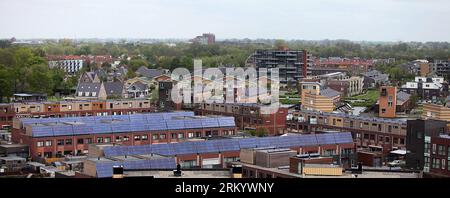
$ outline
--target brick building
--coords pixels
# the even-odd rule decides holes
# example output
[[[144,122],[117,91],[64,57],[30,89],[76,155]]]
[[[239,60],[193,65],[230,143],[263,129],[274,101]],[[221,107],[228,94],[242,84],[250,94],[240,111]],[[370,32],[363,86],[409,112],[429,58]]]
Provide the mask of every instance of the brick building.
[[[383,148],[387,151],[395,149],[406,148],[406,134],[407,122],[402,120],[377,118],[373,117],[355,116],[354,115],[319,112],[307,111],[296,111],[291,114],[290,119],[286,122],[287,132],[302,133],[313,133],[325,130],[334,130],[351,132],[355,142],[358,147],[367,148],[372,147]]]
[[[286,117],[288,113],[288,108],[284,107],[279,108],[276,113],[268,114],[263,114],[261,108],[265,106],[261,104],[248,104],[244,103],[240,104],[214,103],[202,103],[195,108],[194,111],[197,115],[215,115],[232,116],[235,118],[236,126],[242,130],[249,129],[266,128],[270,135],[282,134],[285,129],[286,125]]]
[[[92,156],[97,165],[91,167],[97,167],[89,175],[98,177],[99,173],[104,177],[111,177],[113,163],[104,161],[119,161],[116,159],[133,158],[136,160],[148,160],[148,158],[160,156],[168,157],[186,169],[193,168],[221,168],[228,167],[232,164],[240,160],[240,153],[242,149],[270,147],[277,149],[284,149],[289,148],[292,152],[303,154],[311,152],[327,154],[332,152],[338,154],[346,152],[355,148],[350,133],[336,133],[334,134],[293,135],[292,136],[251,138],[212,140],[191,142],[183,142],[172,144],[159,144],[132,146],[111,146],[103,148],[103,153],[98,156]],[[124,163],[125,169],[128,164]],[[103,174],[105,171],[109,175]]]
[[[383,86],[381,87],[380,88],[379,107],[379,117],[388,118],[394,118],[396,117],[396,113],[397,93],[397,88],[395,87]]]
[[[155,108],[150,103],[148,99],[132,99],[128,100],[107,100],[103,101],[99,100],[91,100],[93,101],[85,100],[68,101],[50,102],[40,102],[18,103],[0,104],[0,127],[4,127],[11,126],[14,118],[33,117],[33,118],[46,117],[64,117],[87,116],[117,115],[123,115],[137,113],[154,112]]]
[[[79,117],[53,118],[46,118],[36,119],[28,118],[18,119],[14,121],[12,132],[12,140],[15,142],[28,145],[30,148],[30,155],[34,158],[38,157],[45,158],[62,157],[66,155],[83,155],[88,153],[88,146],[93,143],[114,143],[122,145],[140,145],[158,143],[166,143],[184,141],[195,138],[234,135],[236,129],[233,117],[210,116],[206,117],[194,116],[194,112],[173,112],[171,113],[156,113],[124,115]]]

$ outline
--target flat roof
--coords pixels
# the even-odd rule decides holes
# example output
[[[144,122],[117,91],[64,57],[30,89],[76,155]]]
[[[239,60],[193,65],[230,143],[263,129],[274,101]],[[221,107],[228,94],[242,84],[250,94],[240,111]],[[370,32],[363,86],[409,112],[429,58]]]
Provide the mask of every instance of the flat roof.
[[[40,137],[78,135],[110,133],[156,131],[195,129],[212,128],[236,127],[234,117],[230,116],[195,116],[194,112],[183,111],[179,112],[149,113],[141,114],[123,115],[101,116],[74,117],[56,118],[21,118],[22,127],[29,127],[33,137]]]

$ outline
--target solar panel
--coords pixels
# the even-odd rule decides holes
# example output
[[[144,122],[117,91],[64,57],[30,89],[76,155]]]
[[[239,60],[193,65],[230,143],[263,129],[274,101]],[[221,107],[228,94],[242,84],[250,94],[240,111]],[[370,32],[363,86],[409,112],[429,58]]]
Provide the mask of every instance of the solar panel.
[[[148,124],[145,125],[146,129],[150,131],[158,131],[167,130],[167,126],[165,121],[149,121]]]
[[[203,128],[202,121],[199,119],[185,119],[184,121],[185,127],[186,129],[199,128]]]
[[[171,145],[173,149],[175,154],[177,155],[192,154],[196,154],[198,153],[197,148],[197,142],[183,142],[179,143],[174,143],[169,145]]]
[[[205,128],[212,128],[219,127],[219,126],[218,122],[216,118],[205,118],[203,119],[202,120],[202,126]]]
[[[96,165],[97,177],[100,178],[105,178],[112,177],[113,173],[113,166],[123,165],[122,164],[121,162],[98,162]]]
[[[166,120],[167,128],[170,130],[179,129],[183,129],[185,128],[184,124],[184,120],[182,119],[174,119],[170,120]]]
[[[263,138],[260,138],[259,141],[258,147],[276,147],[277,145],[277,143],[278,137],[267,137]]]
[[[62,125],[58,126],[54,126],[53,128],[54,136],[66,136],[73,135],[73,126],[71,125]]]
[[[35,137],[42,137],[53,136],[53,127],[51,126],[33,126],[32,129],[32,136]]]
[[[317,140],[315,135],[311,134],[312,135],[301,135],[295,139],[297,139],[298,146],[305,146],[318,145]]]
[[[148,161],[151,169],[175,169],[176,167],[176,162],[175,158],[163,158],[159,159],[153,159]]]
[[[93,128],[93,132],[94,134],[105,133],[111,133],[112,131],[111,125],[109,124],[96,124],[91,128]]]
[[[235,123],[234,117],[220,117],[218,118],[219,126],[224,127],[234,127],[236,126]]]
[[[202,141],[204,142],[199,142],[199,144],[197,144],[197,149],[198,153],[215,153],[219,152],[218,146],[213,142],[215,141]]]
[[[327,134],[316,134],[317,141],[319,145],[330,145],[335,144],[334,134],[330,133],[325,133]]]
[[[240,149],[239,140],[235,139],[228,139],[224,140],[219,140],[215,141],[216,145],[218,145],[219,151],[223,152],[228,151],[239,151]]]
[[[287,136],[279,137],[278,141],[277,142],[277,147],[281,148],[285,148],[298,147],[297,139],[296,138],[295,139],[296,135],[291,135],[293,136]]]
[[[172,146],[168,144],[155,144],[151,146],[151,153],[154,153],[159,155],[170,156],[175,155],[175,153]]]
[[[353,143],[353,141],[352,136],[350,132],[345,132],[343,133],[334,133],[334,136],[336,144],[349,143]]]
[[[149,164],[148,160],[135,160],[131,161],[124,161],[124,169],[132,170],[135,169],[149,169],[150,167],[150,162]]]
[[[134,146],[130,148],[125,152],[123,152],[128,154],[126,155],[144,155],[151,152],[151,150],[147,147],[143,146],[145,145],[141,145],[139,146]]]
[[[131,126],[130,124],[112,124],[111,127],[112,128],[112,132],[128,132],[130,130]]]
[[[93,128],[92,126],[82,125],[74,125],[73,127],[73,131],[74,135],[91,134],[93,133]]]
[[[239,141],[239,145],[241,149],[246,148],[255,148],[257,147],[259,143],[258,138],[247,138],[243,139],[240,139]]]
[[[146,124],[142,123],[130,123],[130,126],[129,131],[137,132],[138,131],[148,131],[149,129],[150,128],[146,127]]]

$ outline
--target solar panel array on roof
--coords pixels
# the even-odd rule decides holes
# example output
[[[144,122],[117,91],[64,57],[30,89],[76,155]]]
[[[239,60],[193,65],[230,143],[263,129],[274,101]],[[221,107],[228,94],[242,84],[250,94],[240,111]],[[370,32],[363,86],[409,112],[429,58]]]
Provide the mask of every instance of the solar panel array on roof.
[[[351,133],[335,133],[333,134],[335,138],[335,143],[338,144],[344,143],[348,143],[348,141],[347,140],[352,138],[352,137]]]
[[[199,120],[188,119],[184,121],[184,124],[186,129],[199,128],[203,128],[202,122],[197,121]]]
[[[126,115],[77,117],[65,118],[22,119],[23,126],[31,126],[33,136],[37,137],[52,136],[60,136],[75,135],[90,134],[113,133],[145,131],[155,131],[174,130],[187,129],[225,127],[235,127],[234,118],[232,117],[204,117],[194,116],[193,112],[176,112],[172,113],[158,113],[140,114]],[[45,132],[41,126],[47,126],[50,131]]]
[[[41,137],[52,136],[54,135],[53,131],[53,127],[49,126],[35,126],[37,127],[33,127],[33,136],[36,137]]]
[[[250,138],[242,139],[231,139],[215,140],[192,142],[186,142],[162,144],[145,145],[137,146],[113,146],[104,148],[105,156],[138,155],[158,154],[159,155],[169,156],[202,153],[212,153],[225,152],[238,151],[245,148],[260,148],[264,147],[285,148],[292,148],[305,146],[330,145],[348,143],[354,143],[350,132],[344,132],[342,133],[316,134],[304,135],[297,135],[277,137]]]
[[[170,119],[172,120],[167,120],[167,127],[169,130],[178,129],[183,129],[185,128],[184,121],[183,119]]]
[[[165,169],[172,170],[176,168],[176,162],[175,158],[162,158],[158,159],[149,159],[143,160],[123,161],[101,162],[96,163],[96,167],[97,177],[100,178],[105,178],[112,177],[113,175],[113,167],[116,166],[122,166],[126,170],[149,169]]]
[[[320,145],[324,145],[335,144],[334,134],[328,133],[324,134],[320,135],[322,136],[316,136],[317,140],[317,143]]]
[[[235,126],[235,122],[234,117],[221,117],[219,118],[218,119],[220,128],[221,127]]]
[[[197,149],[198,153],[218,153],[219,151],[218,145],[215,144],[216,141],[202,141],[201,143],[200,141],[198,145],[197,143]]]
[[[219,125],[217,119],[218,118],[206,118],[201,120],[202,122],[202,126],[206,128],[210,128],[219,127]]]

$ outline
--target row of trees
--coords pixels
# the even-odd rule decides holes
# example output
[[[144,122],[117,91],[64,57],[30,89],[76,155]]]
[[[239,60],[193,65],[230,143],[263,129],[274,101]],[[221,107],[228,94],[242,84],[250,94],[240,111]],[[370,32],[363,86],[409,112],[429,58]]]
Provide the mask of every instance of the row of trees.
[[[56,91],[60,91],[64,92],[76,85],[76,80],[72,79],[65,80],[65,75],[64,71],[56,69],[50,69],[44,57],[40,56],[38,50],[24,47],[7,47],[9,48],[0,49],[0,102],[5,101],[15,93],[26,92],[46,93],[49,95],[53,95]]]

